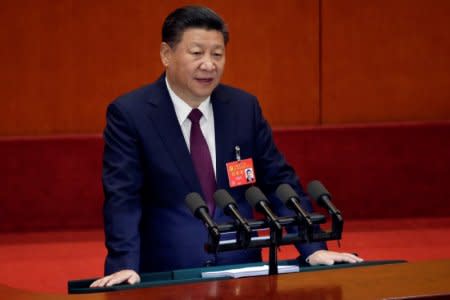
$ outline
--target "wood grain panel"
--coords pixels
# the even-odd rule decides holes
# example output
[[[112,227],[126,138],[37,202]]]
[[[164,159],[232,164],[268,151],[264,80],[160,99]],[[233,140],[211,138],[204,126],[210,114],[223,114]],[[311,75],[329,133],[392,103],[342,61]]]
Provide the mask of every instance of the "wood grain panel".
[[[318,1],[302,0],[285,0],[276,2],[264,1],[235,1],[233,6],[229,5],[230,1],[226,1],[227,6],[223,7],[224,15],[230,25],[231,35],[231,40],[228,51],[228,64],[224,80],[236,86],[242,87],[258,96],[266,116],[273,126],[293,126],[303,124],[319,124],[318,70]]]
[[[160,29],[165,16],[176,7],[190,2],[186,1],[155,1],[139,0],[131,1],[109,0],[5,0],[0,2],[0,60],[3,70],[0,76],[1,88],[0,135],[38,135],[68,133],[97,133],[103,130],[106,105],[120,94],[154,80],[163,71],[159,59]],[[318,113],[317,98],[317,1],[301,0],[287,0],[274,5],[271,1],[217,1],[200,1],[214,9],[230,24],[231,40],[228,51],[228,61],[224,81],[252,92],[259,97],[270,121],[275,125],[292,125],[316,122]]]
[[[374,1],[344,0],[322,0],[322,43],[323,47],[322,66],[322,110],[324,123],[366,123],[384,121],[410,121],[450,119],[450,30],[450,0],[378,0]]]

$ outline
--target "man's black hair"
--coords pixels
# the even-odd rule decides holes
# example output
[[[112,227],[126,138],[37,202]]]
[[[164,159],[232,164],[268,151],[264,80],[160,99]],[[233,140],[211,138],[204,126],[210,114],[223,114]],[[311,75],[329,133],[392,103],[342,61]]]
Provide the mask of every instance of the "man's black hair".
[[[227,27],[222,18],[212,10],[206,7],[198,6],[185,6],[175,10],[167,16],[163,24],[162,31],[162,41],[166,43],[172,48],[180,42],[184,31],[190,28],[199,28],[209,30],[216,30],[222,33],[225,45],[226,45],[229,39],[229,35]]]

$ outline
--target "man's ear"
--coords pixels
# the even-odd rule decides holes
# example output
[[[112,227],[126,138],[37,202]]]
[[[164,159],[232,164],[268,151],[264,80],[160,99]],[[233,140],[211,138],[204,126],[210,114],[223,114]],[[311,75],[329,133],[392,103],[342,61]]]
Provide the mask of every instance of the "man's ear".
[[[172,50],[170,46],[167,43],[163,42],[162,41],[160,48],[160,56],[162,64],[166,67],[170,64]]]

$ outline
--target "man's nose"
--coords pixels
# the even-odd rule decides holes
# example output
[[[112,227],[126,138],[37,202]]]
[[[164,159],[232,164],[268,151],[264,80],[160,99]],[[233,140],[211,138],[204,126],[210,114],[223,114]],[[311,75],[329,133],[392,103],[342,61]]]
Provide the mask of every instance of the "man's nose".
[[[207,56],[204,60],[200,66],[200,69],[207,71],[211,71],[215,70],[216,66],[211,57]]]

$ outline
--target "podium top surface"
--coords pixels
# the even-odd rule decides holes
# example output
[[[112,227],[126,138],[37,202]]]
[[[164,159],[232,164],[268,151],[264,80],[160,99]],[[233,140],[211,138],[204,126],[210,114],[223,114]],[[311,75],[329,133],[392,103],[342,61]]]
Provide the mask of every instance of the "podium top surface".
[[[129,289],[135,289],[169,285],[191,283],[214,280],[222,280],[227,278],[216,279],[208,278],[202,278],[202,272],[209,271],[222,271],[228,269],[232,269],[249,267],[262,266],[264,262],[259,262],[255,263],[251,263],[231,265],[212,266],[177,270],[161,272],[147,273],[140,274],[141,278],[141,283],[134,285],[123,284],[102,288],[89,288],[90,284],[98,278],[78,280],[73,280],[68,282],[68,291],[70,294],[106,292],[111,291],[117,291]],[[367,261],[356,264],[340,263],[330,266],[319,266],[301,265],[299,272],[311,272],[332,269],[363,267],[378,265],[400,263],[406,262],[402,260],[379,260],[377,261]],[[298,266],[298,260],[291,260],[279,261],[279,265],[294,265]]]
[[[217,280],[126,290],[114,292],[78,295],[45,295],[17,290],[0,285],[0,298],[5,299],[58,299],[89,300],[106,299],[110,300],[123,299],[228,299],[333,299],[391,299],[415,296],[450,295],[450,260],[378,265],[365,267],[330,269],[317,272],[303,272],[269,276],[265,276],[223,280]],[[431,297],[421,299],[435,299]]]

